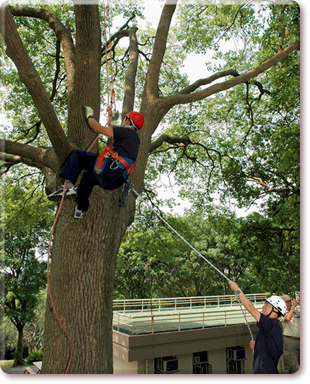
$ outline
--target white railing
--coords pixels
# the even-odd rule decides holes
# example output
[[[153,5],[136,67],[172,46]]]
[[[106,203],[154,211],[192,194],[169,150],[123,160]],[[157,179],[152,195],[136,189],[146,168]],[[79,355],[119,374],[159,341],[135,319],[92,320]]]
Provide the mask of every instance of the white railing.
[[[209,296],[186,297],[141,299],[135,299],[113,300],[113,311],[126,313],[131,312],[142,312],[152,310],[158,311],[185,308],[190,308],[202,307],[204,308],[212,306],[216,307],[227,306],[231,306],[237,303],[236,295]],[[246,295],[250,301],[254,304],[263,302],[269,295],[268,293],[260,293],[256,294],[252,294]]]
[[[188,329],[201,329],[213,327],[219,327],[246,323],[235,295],[224,295],[222,296],[211,296],[164,298],[142,299],[114,300],[113,330],[131,335],[151,334],[161,332],[169,332],[180,331]],[[260,310],[265,300],[269,293],[247,294],[248,299]],[[254,322],[254,319],[244,310],[248,322]]]
[[[147,313],[126,313],[114,312],[113,327],[116,331],[131,335],[152,334],[162,332],[172,332],[186,330],[201,329],[228,326],[246,323],[239,306],[239,308],[234,305],[229,308],[207,308],[203,311],[200,309],[180,309],[179,311],[165,312],[166,311],[156,312],[150,311]],[[245,313],[248,322],[255,322],[255,320],[247,313]],[[260,310],[263,303],[255,306]]]

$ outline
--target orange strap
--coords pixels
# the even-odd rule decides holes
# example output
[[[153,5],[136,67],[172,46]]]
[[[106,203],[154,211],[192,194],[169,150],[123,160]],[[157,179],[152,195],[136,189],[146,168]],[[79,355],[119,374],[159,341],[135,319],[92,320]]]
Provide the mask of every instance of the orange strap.
[[[101,168],[102,164],[104,160],[107,156],[107,154],[111,154],[109,155],[114,159],[118,161],[124,165],[127,171],[128,177],[130,174],[134,167],[135,169],[135,164],[133,164],[130,168],[127,162],[109,147],[107,146],[106,146],[103,152],[99,154],[98,162],[97,163],[96,168]]]

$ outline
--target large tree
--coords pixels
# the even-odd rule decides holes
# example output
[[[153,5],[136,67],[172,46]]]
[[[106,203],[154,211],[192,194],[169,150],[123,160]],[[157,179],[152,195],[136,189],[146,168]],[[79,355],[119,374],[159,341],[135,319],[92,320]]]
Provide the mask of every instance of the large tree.
[[[20,162],[39,169],[44,173],[48,192],[55,184],[54,177],[71,151],[76,148],[86,150],[95,136],[88,126],[83,115],[82,105],[90,105],[94,108],[95,118],[99,119],[101,93],[100,84],[102,67],[102,32],[100,23],[101,11],[95,1],[85,4],[76,0],[72,7],[43,7],[39,8],[10,6],[6,5],[1,8],[1,32],[6,45],[6,53],[17,68],[19,79],[24,85],[36,108],[38,118],[31,131],[38,133],[43,126],[48,135],[45,145],[26,144],[25,140],[1,139],[4,160],[7,168]],[[95,188],[91,198],[90,209],[82,222],[74,222],[72,215],[75,202],[65,200],[56,227],[52,250],[51,291],[59,315],[73,343],[73,354],[68,373],[109,373],[113,372],[112,339],[112,311],[113,283],[117,253],[126,230],[133,220],[135,211],[135,201],[131,195],[126,209],[119,207],[120,191],[110,192]],[[197,81],[190,83],[177,74],[177,57],[168,56],[168,49],[177,49],[179,45],[170,24],[177,7],[177,1],[171,0],[165,3],[155,35],[138,34],[136,24],[129,24],[132,17],[127,11],[128,22],[110,38],[115,46],[123,36],[129,37],[126,71],[122,84],[124,90],[122,110],[123,115],[133,109],[138,109],[145,117],[145,124],[140,134],[141,144],[136,168],[131,178],[138,192],[142,192],[149,154],[165,142],[184,144],[184,137],[170,138],[166,135],[161,136],[152,144],[152,138],[164,117],[175,107],[189,105],[194,108],[195,103],[243,84],[247,86],[251,83],[258,91],[263,89],[261,82],[254,80],[299,49],[298,35],[286,35],[288,20],[282,17],[281,28],[272,29],[279,43],[276,50],[264,49],[265,57],[258,49],[239,66],[224,69],[207,77],[202,73],[197,74]],[[213,36],[214,41],[228,37],[231,30],[245,31],[247,25],[256,26],[253,6],[242,4],[204,7],[199,5],[181,8],[189,26],[195,24],[195,31],[189,31],[197,39],[189,43],[198,51],[209,46],[208,36]],[[70,348],[68,341],[55,318],[49,297],[47,304],[45,332],[45,346],[42,373],[64,373],[67,367]],[[41,28],[43,38],[55,47],[54,53],[56,70],[54,79],[44,77],[49,71],[48,63],[44,61],[46,50],[42,51],[41,67],[37,55],[40,49],[35,47],[39,37],[26,47],[24,29],[34,29],[32,20],[38,21],[36,28]],[[58,70],[62,57],[65,67],[66,93],[55,103],[55,94],[61,81],[58,77]],[[259,29],[249,31],[248,36],[254,35],[259,46]],[[69,16],[74,12],[75,24],[70,23]],[[97,143],[91,151],[98,152]],[[63,111],[68,114],[64,120]],[[151,47],[151,51],[142,50]]]

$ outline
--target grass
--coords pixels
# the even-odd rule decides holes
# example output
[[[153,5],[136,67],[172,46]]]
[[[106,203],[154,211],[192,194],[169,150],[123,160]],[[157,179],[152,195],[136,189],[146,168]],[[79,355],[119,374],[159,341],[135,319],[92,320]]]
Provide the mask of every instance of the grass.
[[[0,360],[0,367],[3,369],[12,368],[14,363],[14,360]]]

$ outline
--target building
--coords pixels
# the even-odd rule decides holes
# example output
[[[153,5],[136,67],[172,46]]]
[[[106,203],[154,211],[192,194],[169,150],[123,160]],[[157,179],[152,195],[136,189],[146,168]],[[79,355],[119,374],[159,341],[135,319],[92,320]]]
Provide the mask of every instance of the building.
[[[174,298],[129,300],[114,300],[113,336],[114,374],[199,374],[252,373],[252,360],[253,352],[249,347],[250,338],[249,326],[255,339],[258,329],[255,321],[240,305],[235,295],[217,296]],[[268,294],[253,294],[247,296],[260,311]]]

